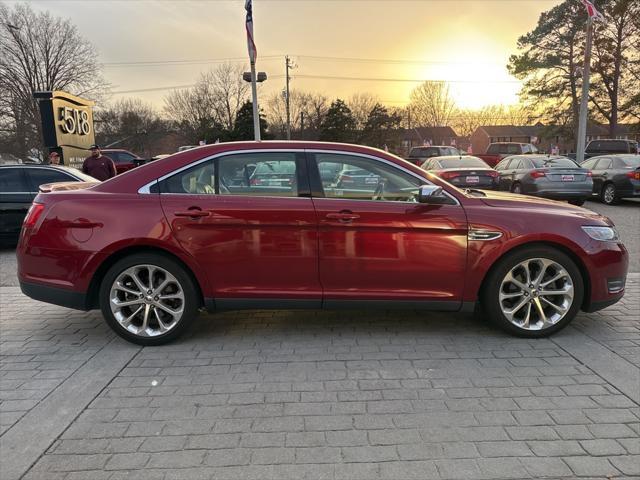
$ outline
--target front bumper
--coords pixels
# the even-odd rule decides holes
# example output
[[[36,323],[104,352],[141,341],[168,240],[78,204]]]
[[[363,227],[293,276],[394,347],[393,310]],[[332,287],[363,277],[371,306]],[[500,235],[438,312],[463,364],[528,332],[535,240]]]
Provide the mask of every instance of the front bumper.
[[[588,247],[587,267],[589,278],[582,310],[586,312],[594,312],[600,310],[616,303],[624,297],[628,265],[628,252],[621,242],[600,242],[593,240]]]

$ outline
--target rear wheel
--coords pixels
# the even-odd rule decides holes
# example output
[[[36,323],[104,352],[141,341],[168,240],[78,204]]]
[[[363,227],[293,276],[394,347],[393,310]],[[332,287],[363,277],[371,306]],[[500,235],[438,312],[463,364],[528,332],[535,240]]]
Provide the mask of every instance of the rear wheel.
[[[517,182],[513,184],[511,189],[512,193],[521,194],[522,192],[522,188],[520,183]]]
[[[576,315],[582,303],[584,291],[582,277],[575,263],[565,254],[551,247],[540,246],[528,248],[509,254],[502,259],[486,279],[482,297],[483,307],[490,319],[502,329],[516,335],[526,337],[541,337],[549,335],[565,327]]]
[[[601,194],[601,198],[604,203],[608,205],[612,205],[616,204],[620,201],[617,197],[617,192],[614,183],[606,183],[603,187]]]
[[[168,257],[157,254],[135,254],[118,261],[107,272],[102,282],[99,293],[101,310],[108,324],[117,334],[130,341],[142,345],[158,345],[170,342],[182,334],[192,322],[197,314],[199,303],[196,287],[191,277],[179,263]]]

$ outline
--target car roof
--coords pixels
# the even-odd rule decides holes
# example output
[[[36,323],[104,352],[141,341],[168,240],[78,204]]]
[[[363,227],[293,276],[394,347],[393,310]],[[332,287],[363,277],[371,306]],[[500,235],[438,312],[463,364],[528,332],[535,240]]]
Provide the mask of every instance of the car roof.
[[[550,156],[552,155],[536,154],[518,154],[514,155],[510,155],[502,160],[517,158],[526,159],[543,159],[547,160],[554,159],[569,159],[568,157],[560,155],[556,155]]]
[[[456,148],[455,146],[445,145],[419,145],[421,146],[416,146],[412,147],[412,149],[423,148]]]
[[[445,156],[441,156],[431,157],[430,161],[431,160],[455,160],[470,159],[474,159],[482,161],[484,161],[478,157],[471,155],[447,155]]]
[[[604,154],[596,156],[593,156],[586,160],[598,159],[604,157],[609,158],[618,158],[622,159],[629,158],[633,158],[640,157],[640,154],[626,153],[627,154],[616,153],[612,154]]]

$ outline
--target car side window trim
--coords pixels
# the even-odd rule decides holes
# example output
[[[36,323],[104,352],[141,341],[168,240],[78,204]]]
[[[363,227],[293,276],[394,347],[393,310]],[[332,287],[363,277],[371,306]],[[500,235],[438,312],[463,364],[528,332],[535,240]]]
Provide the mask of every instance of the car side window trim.
[[[161,192],[158,187],[162,181],[186,170],[208,161],[212,161],[215,169],[217,169],[218,159],[226,156],[240,154],[273,153],[293,153],[296,157],[296,164],[298,168],[299,163],[305,163],[305,149],[246,149],[244,150],[231,150],[217,153],[200,159],[183,166],[151,181],[145,184],[138,189],[137,194],[178,195],[176,196],[195,195],[191,193],[177,193]],[[290,199],[309,198],[309,194],[305,195],[300,194],[302,190],[299,186],[298,195],[289,197],[285,196],[259,195],[252,196],[256,198],[267,198]],[[216,197],[225,195],[214,194]],[[217,183],[217,174],[215,180]],[[306,188],[305,193],[309,190]],[[303,181],[307,181],[302,177]],[[299,181],[301,176],[298,176]]]
[[[311,177],[315,177],[312,183],[312,189],[316,182],[322,185],[317,163],[313,154],[319,153],[322,154],[330,154],[350,156],[355,156],[369,159],[383,163],[391,167],[399,170],[419,180],[421,185],[434,185],[433,183],[421,176],[393,162],[387,160],[383,158],[363,153],[339,150],[305,149],[305,151],[308,155],[308,163]],[[453,201],[459,207],[460,203],[456,197],[443,189],[443,193]],[[345,199],[328,197],[324,196],[324,190],[321,189],[322,194],[321,198],[329,200],[347,200]],[[380,200],[375,200],[376,203],[385,202],[397,204],[403,202]],[[361,199],[347,199],[351,201],[370,202],[374,200]]]

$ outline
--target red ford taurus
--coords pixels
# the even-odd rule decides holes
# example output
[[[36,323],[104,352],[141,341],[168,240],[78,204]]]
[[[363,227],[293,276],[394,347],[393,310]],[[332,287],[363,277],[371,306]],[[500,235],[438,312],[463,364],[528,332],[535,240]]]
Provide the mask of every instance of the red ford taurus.
[[[24,223],[18,248],[19,278],[23,292],[35,299],[82,310],[100,308],[109,325],[123,338],[145,345],[163,344],[183,334],[202,306],[210,310],[250,309],[406,307],[457,312],[478,310],[510,333],[531,337],[548,335],[566,326],[580,309],[591,313],[619,301],[624,293],[628,254],[609,219],[580,208],[547,200],[507,193],[461,190],[401,159],[383,151],[354,145],[304,142],[245,142],[210,145],[183,152],[135,169],[90,188],[38,194]],[[345,172],[358,172],[358,182],[344,182]]]

